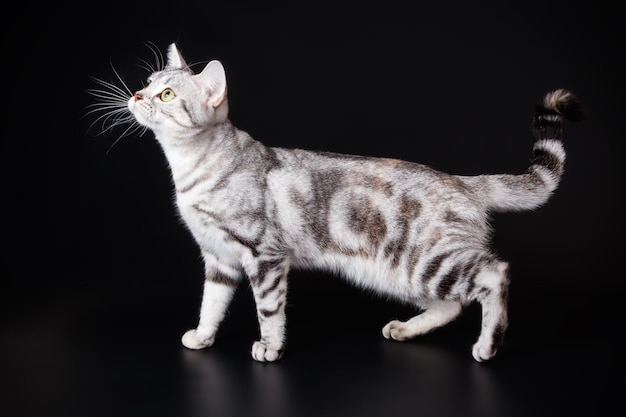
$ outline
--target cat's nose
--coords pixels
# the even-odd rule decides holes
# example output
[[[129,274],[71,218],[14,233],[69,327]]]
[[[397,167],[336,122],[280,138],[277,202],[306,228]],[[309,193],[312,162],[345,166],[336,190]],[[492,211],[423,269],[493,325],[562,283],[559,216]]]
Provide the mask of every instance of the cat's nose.
[[[134,97],[134,100],[137,101],[141,99],[142,99],[142,95],[138,92],[136,92],[133,97]]]

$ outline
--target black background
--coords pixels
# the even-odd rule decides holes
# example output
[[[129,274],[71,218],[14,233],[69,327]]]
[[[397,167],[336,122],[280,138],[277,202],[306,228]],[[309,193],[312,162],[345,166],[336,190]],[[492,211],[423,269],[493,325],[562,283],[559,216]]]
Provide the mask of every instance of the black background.
[[[11,16],[15,30],[5,37],[2,166],[4,220],[0,320],[2,393],[11,415],[372,415],[391,414],[452,415],[568,415],[576,411],[603,410],[618,402],[611,382],[623,344],[617,342],[622,279],[624,114],[625,9],[620,3],[539,1],[478,3],[465,2],[344,4],[340,3],[206,2],[170,5],[112,2],[73,6],[43,5],[18,7]],[[265,144],[407,159],[460,175],[524,171],[528,164],[531,145],[530,124],[534,103],[550,90],[563,87],[572,90],[586,104],[588,120],[564,127],[568,159],[562,184],[548,204],[535,212],[495,215],[493,249],[512,265],[511,325],[504,350],[490,364],[474,364],[469,351],[479,329],[479,312],[473,307],[456,323],[418,340],[402,344],[384,341],[379,330],[391,318],[407,319],[413,311],[352,288],[328,274],[293,272],[289,296],[287,356],[270,366],[253,363],[248,352],[257,330],[250,290],[242,286],[213,348],[200,352],[185,351],[178,342],[183,331],[196,325],[203,274],[198,250],[176,215],[167,163],[151,134],[116,141],[123,127],[103,136],[84,113],[93,100],[85,91],[96,86],[90,76],[115,82],[114,67],[134,90],[150,75],[138,65],[154,59],[145,42],[152,42],[163,51],[173,41],[198,72],[211,59],[220,59],[227,71],[231,121]]]

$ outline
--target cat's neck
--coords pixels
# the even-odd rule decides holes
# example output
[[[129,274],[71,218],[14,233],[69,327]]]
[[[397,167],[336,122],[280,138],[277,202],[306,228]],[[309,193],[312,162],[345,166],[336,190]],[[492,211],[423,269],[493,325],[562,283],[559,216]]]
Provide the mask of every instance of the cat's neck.
[[[201,166],[206,170],[210,170],[217,174],[220,170],[229,165],[230,161],[239,156],[243,150],[249,147],[251,143],[258,143],[245,132],[237,129],[228,119],[221,123],[213,125],[200,133],[181,140],[172,140],[166,137],[157,137],[167,159],[177,188],[184,187],[183,182],[190,174]]]

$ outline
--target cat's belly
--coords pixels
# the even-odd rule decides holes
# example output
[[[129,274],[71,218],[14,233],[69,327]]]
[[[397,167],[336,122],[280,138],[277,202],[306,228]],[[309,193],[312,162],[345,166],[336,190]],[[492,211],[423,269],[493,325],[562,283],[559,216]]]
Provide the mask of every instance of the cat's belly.
[[[296,269],[310,269],[324,271],[340,276],[358,287],[370,289],[380,294],[392,297],[399,300],[417,302],[423,295],[419,286],[413,285],[406,269],[400,265],[396,266],[393,262],[386,258],[361,256],[354,254],[347,254],[331,250],[305,252],[297,251],[292,252],[291,266]]]

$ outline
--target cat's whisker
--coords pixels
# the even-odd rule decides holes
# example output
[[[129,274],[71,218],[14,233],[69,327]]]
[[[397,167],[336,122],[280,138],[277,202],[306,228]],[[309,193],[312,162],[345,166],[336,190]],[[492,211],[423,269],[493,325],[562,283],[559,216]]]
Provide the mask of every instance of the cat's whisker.
[[[87,91],[91,91],[105,93],[114,97],[122,98],[126,99],[133,95],[125,85],[126,89],[123,89],[112,83],[93,77],[92,78],[93,81],[105,88],[105,90],[97,89],[92,89]]]
[[[108,99],[101,98],[101,99],[94,103],[86,105],[84,109],[93,109],[88,112],[91,113],[100,110],[104,108],[117,107],[122,108],[122,103],[120,100]],[[92,95],[95,95],[88,92],[90,91],[86,91]]]
[[[126,103],[121,102],[117,101],[100,101],[100,102],[92,104],[86,106],[85,109],[91,109],[85,115],[100,111],[112,109],[123,109],[126,107]]]
[[[96,78],[92,79],[106,90],[106,91],[117,92],[122,95],[126,95],[128,93],[127,89],[121,87],[111,82]]]
[[[93,115],[97,115],[87,129],[89,131],[93,129],[95,125],[100,125],[101,129],[98,135],[105,135],[110,133],[119,126],[127,126],[124,130],[109,148],[108,152],[123,138],[139,132],[142,136],[146,130],[139,125],[128,109],[128,101],[132,94],[130,89],[120,74],[111,62],[111,67],[116,79],[116,83],[93,77],[90,78],[101,88],[95,88],[87,89],[86,92],[96,98],[96,103],[87,105],[83,117]]]
[[[109,155],[110,152],[114,146],[116,146],[119,141],[124,137],[122,136],[120,136],[111,144],[105,153],[107,155]]]
[[[133,122],[132,117],[127,115],[122,114],[121,110],[115,110],[106,113],[100,116],[89,126],[88,130],[92,129],[94,125],[98,124],[101,120],[102,130],[98,135],[103,135],[112,130],[118,126],[129,122]]]
[[[143,59],[142,61],[147,64],[152,71],[150,72],[155,72],[159,71],[163,69],[165,65],[165,61],[163,55],[161,51],[153,42],[148,41],[143,43],[151,50],[155,59],[155,69],[145,61]]]
[[[113,92],[102,90],[90,89],[92,90],[86,90],[89,94],[101,100],[99,102],[123,103],[125,104],[130,97],[126,95],[122,96],[117,92]]]
[[[131,97],[133,94],[119,73],[111,63],[111,67],[115,75],[122,85],[124,89],[124,90],[117,88],[120,90],[123,91],[125,90]]]
[[[110,121],[111,126],[106,129],[108,129],[123,124],[134,121],[133,117],[120,110],[116,110],[108,113],[104,119],[104,123]]]
[[[128,85],[111,61],[110,66],[114,75],[114,81],[110,82],[96,77],[91,77],[92,81],[100,88],[87,89],[86,92],[95,98],[96,102],[86,106],[83,117],[96,116],[87,129],[89,132],[97,125],[101,126],[99,135],[108,135],[120,126],[124,129],[111,144],[106,152],[107,155],[126,136],[144,136],[149,129],[139,124],[128,108],[128,100],[134,95]],[[139,68],[151,73],[157,72],[165,67],[165,59],[159,48],[153,42],[144,42],[153,54],[154,64],[141,58]]]
[[[110,103],[102,102],[92,105],[86,107],[93,107],[83,115],[85,117],[94,114],[100,113],[90,125],[87,129],[89,131],[93,129],[95,125],[100,124],[101,126],[101,130],[98,135],[106,134],[114,129],[115,127],[129,123],[136,123],[133,117],[130,113],[126,105],[119,102],[112,102]]]
[[[124,137],[129,136],[133,133],[139,131],[140,131],[139,136],[144,136],[142,135],[146,132],[147,128],[140,125],[136,122],[133,121],[130,126],[128,126],[126,130],[113,142],[106,152],[107,156],[109,154],[113,147],[117,145]]]
[[[156,71],[150,63],[143,59],[140,59],[140,61],[144,64],[142,65],[136,65],[140,68],[150,73],[152,73],[156,72]]]
[[[104,113],[98,116],[92,124],[91,126],[102,120],[106,121],[110,117],[112,113],[119,112],[123,110],[116,106],[105,106],[101,107],[95,108],[85,113],[84,117],[88,116],[95,113],[104,112]]]
[[[119,95],[100,90],[86,90],[86,92],[97,98],[97,102],[88,105],[84,108],[88,111],[83,115],[85,116],[102,111],[117,110],[128,112],[127,105],[127,97],[119,97]]]

